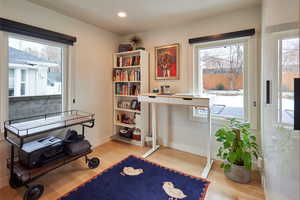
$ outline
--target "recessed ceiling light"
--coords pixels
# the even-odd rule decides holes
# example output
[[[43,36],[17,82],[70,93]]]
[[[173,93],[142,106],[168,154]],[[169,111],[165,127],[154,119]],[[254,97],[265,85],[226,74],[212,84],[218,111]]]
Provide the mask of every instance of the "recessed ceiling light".
[[[118,16],[121,18],[123,18],[127,17],[127,14],[124,12],[118,12]]]

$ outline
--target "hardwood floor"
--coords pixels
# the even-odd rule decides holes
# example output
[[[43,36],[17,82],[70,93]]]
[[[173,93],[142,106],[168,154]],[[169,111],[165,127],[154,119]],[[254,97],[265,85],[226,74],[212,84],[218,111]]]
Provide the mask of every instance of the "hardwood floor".
[[[50,173],[35,182],[45,185],[45,191],[41,199],[46,200],[51,200],[56,199],[89,179],[109,167],[131,154],[136,156],[140,156],[148,149],[127,144],[111,141],[96,148],[90,157],[95,156],[100,157],[102,161],[101,166],[93,170],[88,169],[83,159],[80,159]],[[215,163],[208,178],[211,182],[206,197],[207,200],[264,200],[264,195],[258,174],[254,173],[252,182],[246,185],[238,184],[227,179],[224,175],[222,169],[219,168],[219,163]],[[158,163],[167,167],[175,169],[198,177],[205,163],[205,159],[196,155],[164,147],[159,150],[147,158],[151,161]],[[8,186],[0,189],[0,199],[11,200],[18,200],[22,199],[25,189],[22,188],[15,190]]]

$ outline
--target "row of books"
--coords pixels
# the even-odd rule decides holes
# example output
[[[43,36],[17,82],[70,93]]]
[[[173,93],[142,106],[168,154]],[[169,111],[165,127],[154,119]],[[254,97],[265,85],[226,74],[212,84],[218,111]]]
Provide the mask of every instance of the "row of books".
[[[140,56],[131,56],[129,57],[117,57],[117,67],[133,66],[141,65],[140,64]]]
[[[115,94],[118,95],[132,95],[136,96],[140,94],[140,86],[139,84],[117,83],[115,89]]]
[[[141,79],[141,74],[140,70],[114,70],[113,75],[113,81],[140,81]]]

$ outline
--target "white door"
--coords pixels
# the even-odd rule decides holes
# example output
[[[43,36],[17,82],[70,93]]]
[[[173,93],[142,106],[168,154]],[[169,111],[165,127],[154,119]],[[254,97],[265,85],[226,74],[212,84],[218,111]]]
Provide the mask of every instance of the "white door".
[[[293,124],[298,122],[294,122],[294,78],[299,77],[299,42],[298,31],[289,31],[285,32],[267,33],[263,35],[262,46],[263,46],[262,55],[263,66],[262,69],[262,85],[263,89],[262,104],[262,124],[261,122],[264,162],[264,181],[265,185],[266,199],[271,200],[299,200],[300,198],[300,148],[300,132],[293,129]]]

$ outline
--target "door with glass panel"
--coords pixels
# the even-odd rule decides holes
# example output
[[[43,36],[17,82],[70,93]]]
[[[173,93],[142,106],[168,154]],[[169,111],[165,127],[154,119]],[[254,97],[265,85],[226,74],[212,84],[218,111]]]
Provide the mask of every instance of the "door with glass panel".
[[[263,62],[263,68],[262,73],[263,79],[263,85],[262,127],[262,134],[265,165],[264,167],[265,187],[267,199],[282,200],[280,199],[298,200],[300,197],[299,189],[300,185],[300,166],[299,157],[300,147],[299,132],[294,130],[294,123],[300,123],[294,121],[294,88],[294,79],[299,77],[299,39],[297,31],[285,31],[287,32],[265,33],[263,40],[263,52],[262,56]]]

